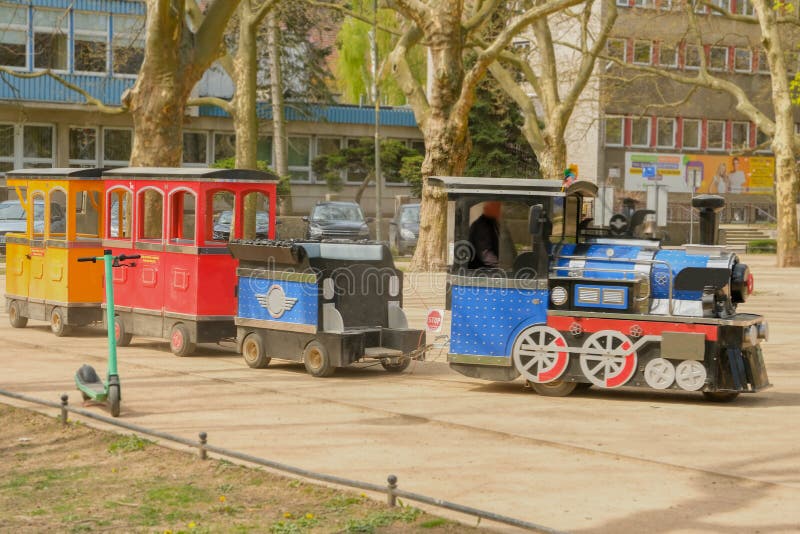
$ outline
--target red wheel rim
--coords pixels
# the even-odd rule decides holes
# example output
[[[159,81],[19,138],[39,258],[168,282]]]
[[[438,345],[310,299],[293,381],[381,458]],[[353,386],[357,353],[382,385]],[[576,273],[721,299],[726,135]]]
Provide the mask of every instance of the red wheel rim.
[[[751,272],[748,276],[747,281],[747,286],[748,294],[752,294],[754,289],[754,278]]]
[[[180,330],[176,329],[172,334],[171,340],[172,346],[175,350],[181,349],[183,344],[183,338],[182,334]]]
[[[118,322],[115,321],[114,327],[115,337],[118,341],[120,338],[120,332],[121,328]]]

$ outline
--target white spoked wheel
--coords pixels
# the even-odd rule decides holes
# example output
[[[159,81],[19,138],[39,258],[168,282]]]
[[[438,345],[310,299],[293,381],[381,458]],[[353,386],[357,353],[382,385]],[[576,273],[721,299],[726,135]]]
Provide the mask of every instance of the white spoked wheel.
[[[654,358],[645,365],[644,375],[645,381],[651,388],[659,390],[667,389],[674,383],[676,373],[674,365],[669,361],[663,358]]]
[[[520,333],[515,342],[512,351],[512,356],[516,369],[529,381],[535,383],[547,383],[556,380],[563,374],[567,367],[569,357],[569,353],[564,350],[567,346],[566,340],[557,329],[542,325],[535,325],[527,328]]]
[[[707,376],[707,372],[702,362],[691,360],[686,360],[677,365],[676,370],[676,383],[683,389],[689,391],[699,391],[705,384]]]
[[[592,334],[583,344],[584,353],[580,355],[580,365],[585,377],[595,385],[604,388],[617,388],[628,382],[636,372],[637,360],[637,355],[629,338],[620,332],[611,330],[603,330]]]

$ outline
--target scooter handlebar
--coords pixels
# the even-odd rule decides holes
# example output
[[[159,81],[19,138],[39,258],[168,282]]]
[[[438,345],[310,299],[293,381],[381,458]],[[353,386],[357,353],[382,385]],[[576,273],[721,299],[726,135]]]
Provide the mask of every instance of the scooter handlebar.
[[[118,257],[119,260],[122,261],[137,259],[141,258],[141,255],[137,254],[131,255],[125,255],[123,254]]]
[[[96,257],[81,257],[76,261],[81,262],[91,262],[96,263],[97,259]]]

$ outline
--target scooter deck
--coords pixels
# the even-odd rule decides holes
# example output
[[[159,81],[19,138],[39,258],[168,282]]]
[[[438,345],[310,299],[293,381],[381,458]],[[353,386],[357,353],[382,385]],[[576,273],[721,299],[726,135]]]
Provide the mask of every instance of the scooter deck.
[[[86,394],[86,395],[95,400],[104,400],[107,395],[107,391],[105,385],[101,382],[92,382],[90,383],[77,383],[77,388]]]

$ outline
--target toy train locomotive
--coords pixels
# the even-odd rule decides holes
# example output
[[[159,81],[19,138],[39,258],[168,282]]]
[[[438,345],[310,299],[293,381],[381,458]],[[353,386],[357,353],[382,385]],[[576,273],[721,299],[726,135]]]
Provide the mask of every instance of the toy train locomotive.
[[[446,298],[452,317],[449,363],[453,369],[468,376],[490,380],[513,380],[521,375],[536,392],[550,396],[566,396],[579,387],[617,388],[623,386],[700,391],[710,400],[728,401],[742,392],[754,392],[769,386],[760,343],[768,338],[767,324],[762,316],[737,312],[737,306],[745,301],[753,289],[753,276],[736,255],[716,245],[717,213],[725,203],[721,197],[696,197],[693,204],[700,209],[703,244],[664,249],[658,240],[610,236],[605,229],[591,227],[591,219],[584,218],[583,203],[596,195],[596,185],[578,181],[563,191],[560,181],[462,178],[432,178],[429,182],[448,196],[448,230],[452,246]],[[489,199],[528,207],[531,249],[509,260],[505,269],[470,269],[476,251],[468,240],[472,208]]]

